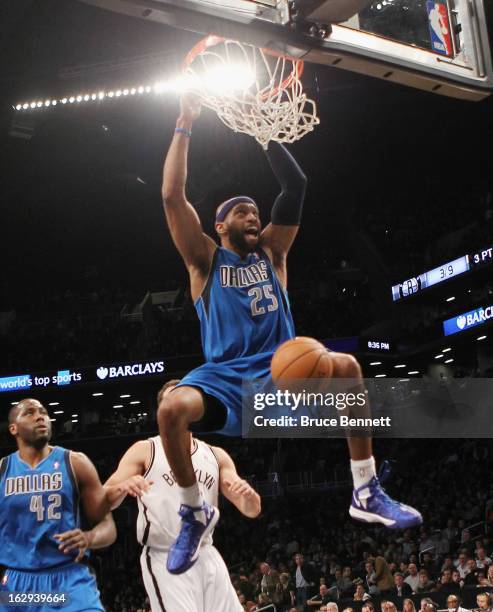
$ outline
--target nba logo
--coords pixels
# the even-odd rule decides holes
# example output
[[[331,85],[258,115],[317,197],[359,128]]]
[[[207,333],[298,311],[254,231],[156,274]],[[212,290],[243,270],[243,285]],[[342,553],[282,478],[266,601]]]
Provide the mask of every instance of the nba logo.
[[[3,574],[5,575],[2,578],[1,583],[2,585],[6,585],[7,584],[7,580],[8,580],[7,574]]]
[[[452,56],[453,52],[452,40],[450,24],[447,7],[444,3],[427,0],[427,7],[431,44],[432,50],[437,53],[448,56]]]
[[[58,469],[60,464],[58,463],[60,462],[56,461],[54,463],[54,469]]]

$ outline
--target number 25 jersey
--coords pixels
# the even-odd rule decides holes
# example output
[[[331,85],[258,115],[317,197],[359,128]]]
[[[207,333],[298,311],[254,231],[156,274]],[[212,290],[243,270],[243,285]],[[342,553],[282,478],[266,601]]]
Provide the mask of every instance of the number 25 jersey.
[[[215,251],[208,280],[200,297],[196,300],[195,305],[200,320],[202,344],[206,362],[221,362],[267,352],[274,352],[278,346],[285,341],[294,337],[294,326],[287,295],[278,278],[266,253],[261,249],[249,254],[243,260],[238,254],[220,246]]]

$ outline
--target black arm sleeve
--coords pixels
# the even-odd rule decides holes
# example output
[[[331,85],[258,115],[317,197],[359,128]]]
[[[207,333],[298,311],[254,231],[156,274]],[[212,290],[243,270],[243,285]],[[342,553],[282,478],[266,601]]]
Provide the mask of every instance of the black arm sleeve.
[[[272,223],[278,225],[299,225],[300,222],[306,187],[307,179],[303,172],[293,157],[281,143],[271,142],[266,154],[275,175],[282,188],[274,203],[271,214]]]

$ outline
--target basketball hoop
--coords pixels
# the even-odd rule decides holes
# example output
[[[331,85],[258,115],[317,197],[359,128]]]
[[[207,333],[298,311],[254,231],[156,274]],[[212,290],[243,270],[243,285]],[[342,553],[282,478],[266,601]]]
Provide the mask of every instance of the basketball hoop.
[[[235,132],[240,132],[253,136],[266,150],[270,140],[289,143],[300,139],[320,122],[317,116],[315,102],[307,97],[300,80],[304,67],[303,61],[266,49],[216,36],[208,36],[199,42],[187,55],[184,67],[186,89],[199,96],[203,105],[215,111],[222,122]]]

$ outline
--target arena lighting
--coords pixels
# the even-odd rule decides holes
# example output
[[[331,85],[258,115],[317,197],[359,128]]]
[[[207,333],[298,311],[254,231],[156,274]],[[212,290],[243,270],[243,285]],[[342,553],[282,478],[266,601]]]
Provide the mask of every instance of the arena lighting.
[[[59,411],[54,411],[53,414],[62,414],[65,412],[62,410],[57,410]]]
[[[50,418],[51,423],[52,422],[55,422],[56,420],[56,418]]]
[[[410,371],[409,370],[408,375],[414,375],[419,374],[419,371]]]
[[[73,418],[77,418],[78,416],[78,414],[73,414],[71,415]]]
[[[52,406],[58,406],[59,404],[59,402],[51,402],[47,405]]]
[[[455,360],[451,358],[449,359],[444,362],[446,364],[451,363]]]
[[[374,376],[377,378],[378,377],[385,377],[388,375],[384,374],[378,374]]]
[[[410,380],[409,378],[405,378],[403,379],[399,379],[399,382],[409,382]]]
[[[371,362],[370,365],[371,366],[381,365],[382,362],[377,361],[375,362]]]
[[[72,419],[72,423],[78,423],[78,420],[76,419]]]
[[[123,408],[123,405],[113,405],[113,408],[119,409],[117,408]]]
[[[435,356],[434,359],[439,359],[443,357],[445,355],[441,354],[439,354]]]
[[[11,402],[11,405],[13,406],[18,404],[18,401],[15,401]]]
[[[477,341],[480,341],[485,339],[488,337],[485,335],[479,337],[478,336]]]
[[[406,364],[397,364],[399,365],[395,365],[394,368],[398,369],[401,368],[405,368],[406,366]]]
[[[131,401],[130,404],[132,405],[136,405],[141,403],[141,401],[137,400],[133,401]]]
[[[48,99],[44,101],[20,102],[13,106],[14,111],[20,112],[30,109],[54,107],[59,103],[63,105],[76,103],[101,101],[107,98],[116,98],[153,93],[157,95],[167,92],[179,94],[194,87],[194,83],[200,77],[187,75],[156,82],[153,86],[147,85],[133,86],[115,90],[102,90],[91,93],[67,95],[58,99]],[[231,64],[226,66],[220,66],[208,72],[207,76],[201,80],[200,84],[195,84],[212,92],[223,95],[232,94],[236,91],[247,89],[255,82],[255,73],[245,64]]]
[[[452,296],[448,298],[444,301],[448,302],[451,302],[455,300],[455,296]]]
[[[91,396],[96,397],[103,396],[103,393],[101,392],[96,392],[91,394],[93,395]]]
[[[121,397],[119,398],[128,398],[132,396],[129,394],[124,394],[119,396]]]
[[[450,347],[448,347],[443,349],[442,348],[442,353],[444,353],[448,352],[452,350]]]

